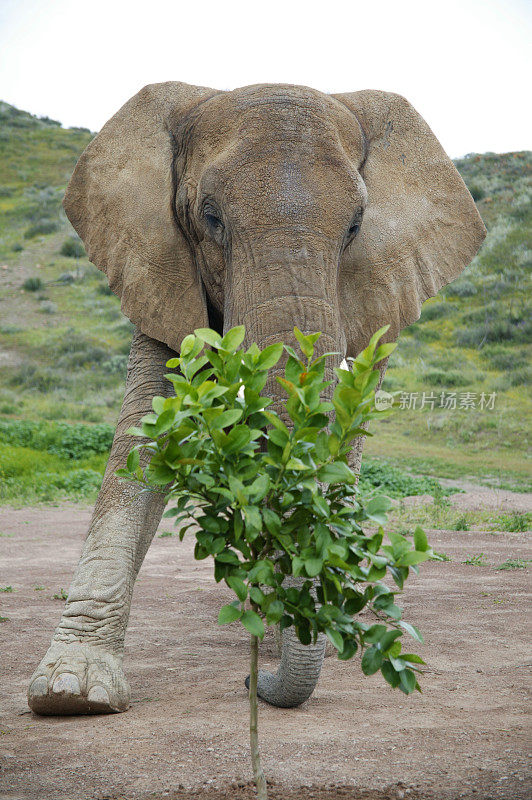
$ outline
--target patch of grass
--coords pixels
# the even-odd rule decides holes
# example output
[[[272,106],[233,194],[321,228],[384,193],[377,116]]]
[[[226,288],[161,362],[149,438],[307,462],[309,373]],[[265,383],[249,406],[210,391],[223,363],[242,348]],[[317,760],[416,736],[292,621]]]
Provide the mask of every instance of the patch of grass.
[[[64,588],[61,588],[59,592],[54,594],[51,599],[65,601],[68,597],[68,593],[66,592]]]
[[[0,592],[5,593],[11,593],[14,591],[12,586],[11,585],[7,585],[9,586],[0,587]]]
[[[0,442],[11,445],[43,451],[68,459],[81,459],[94,454],[108,454],[114,434],[114,428],[108,424],[91,425],[59,423],[46,423],[32,422],[25,420],[0,420]]]
[[[447,554],[443,552],[440,552],[434,551],[434,556],[429,560],[435,560],[439,561],[448,562],[452,561],[452,558]]]
[[[25,291],[35,292],[41,290],[44,286],[43,281],[38,277],[30,277],[23,282],[22,287]]]
[[[484,553],[482,552],[477,554],[473,554],[467,557],[462,563],[464,564],[478,566],[486,566],[486,562],[484,560]]]
[[[86,255],[85,250],[82,243],[80,239],[75,237],[70,237],[64,241],[61,247],[60,252],[63,256],[74,258],[82,258]]]
[[[466,531],[470,530],[470,526],[467,518],[465,514],[462,514],[454,523],[451,529],[458,531]]]
[[[29,239],[35,238],[36,236],[43,235],[47,235],[56,232],[59,227],[58,223],[52,220],[42,220],[26,228],[24,234],[24,238]]]
[[[444,489],[436,479],[424,476],[418,476],[412,475],[394,466],[381,462],[363,459],[361,468],[359,486],[364,493],[377,488],[383,493],[393,498],[399,498],[414,495],[431,494],[440,492],[444,494],[454,491]]]
[[[471,380],[467,375],[455,370],[449,370],[433,369],[426,371],[423,375],[423,380],[430,386],[447,387],[466,386],[471,384]]]
[[[504,514],[499,516],[496,522],[498,530],[513,532],[524,532],[532,529],[532,513],[528,512],[523,512],[515,511],[508,514]]]
[[[505,570],[526,569],[531,561],[520,559],[513,559],[509,558],[501,564],[493,569],[498,570]]]
[[[94,500],[101,483],[106,461],[106,455],[96,455],[74,461],[47,452],[26,447],[18,447],[6,444],[0,444],[0,503],[17,504],[29,504],[39,502],[48,502],[64,498]]]

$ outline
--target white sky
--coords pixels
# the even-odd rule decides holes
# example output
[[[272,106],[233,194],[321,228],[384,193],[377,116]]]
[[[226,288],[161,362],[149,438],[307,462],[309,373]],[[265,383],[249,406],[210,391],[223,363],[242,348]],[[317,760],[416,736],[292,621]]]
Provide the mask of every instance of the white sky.
[[[78,125],[96,130],[133,94],[147,83],[174,80],[224,89],[260,82],[282,82],[308,85],[323,91],[338,92],[372,88],[399,92],[408,98],[426,119],[452,158],[471,152],[522,150],[532,148],[529,50],[532,39],[532,3],[522,0],[265,0],[142,0],[0,0],[0,98],[34,114],[50,116],[68,126]]]

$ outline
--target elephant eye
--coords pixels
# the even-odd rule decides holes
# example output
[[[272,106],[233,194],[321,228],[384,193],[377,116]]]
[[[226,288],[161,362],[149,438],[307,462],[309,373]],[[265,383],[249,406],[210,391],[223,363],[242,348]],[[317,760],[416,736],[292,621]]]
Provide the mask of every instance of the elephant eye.
[[[204,212],[203,216],[207,226],[212,233],[219,235],[224,230],[224,226],[222,221],[213,210],[209,206]]]
[[[347,247],[357,235],[360,229],[361,223],[362,223],[363,209],[359,208],[356,212],[346,233],[344,242],[344,246]]]

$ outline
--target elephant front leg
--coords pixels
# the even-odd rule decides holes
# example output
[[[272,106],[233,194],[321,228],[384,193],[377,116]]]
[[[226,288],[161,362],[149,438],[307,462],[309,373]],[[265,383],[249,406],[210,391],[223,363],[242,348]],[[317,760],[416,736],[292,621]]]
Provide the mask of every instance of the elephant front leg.
[[[61,620],[53,636],[51,645],[31,679],[28,694],[29,707],[38,714],[75,714],[125,711],[129,705],[130,691],[122,669],[123,648],[134,582],[160,520],[165,504],[164,495],[149,493],[139,494],[138,488],[119,482],[114,473],[117,468],[123,466],[133,441],[125,432],[130,426],[138,423],[140,417],[151,410],[151,400],[154,395],[169,394],[172,386],[164,378],[166,361],[175,354],[165,346],[136,331],[134,336],[129,361],[126,391],[109,460],[85,544],[69,592]]]

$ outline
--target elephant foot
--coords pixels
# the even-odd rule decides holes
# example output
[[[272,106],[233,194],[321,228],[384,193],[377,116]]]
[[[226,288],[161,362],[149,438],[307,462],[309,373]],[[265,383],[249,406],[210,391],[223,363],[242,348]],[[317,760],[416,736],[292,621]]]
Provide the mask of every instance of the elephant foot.
[[[31,679],[28,694],[28,704],[35,713],[42,715],[73,715],[121,712],[128,709],[130,698],[130,690],[124,675],[120,659],[96,646],[77,643],[53,642]]]

